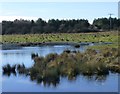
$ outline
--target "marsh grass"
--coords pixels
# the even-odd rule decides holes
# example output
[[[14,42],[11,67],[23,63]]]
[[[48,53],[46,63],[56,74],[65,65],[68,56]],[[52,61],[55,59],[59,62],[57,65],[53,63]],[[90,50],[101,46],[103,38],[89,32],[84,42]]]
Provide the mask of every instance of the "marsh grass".
[[[82,53],[81,53],[78,51],[74,53],[73,51],[65,51],[59,55],[55,54],[50,54],[45,57],[39,57],[39,56],[34,59],[35,63],[35,64],[31,69],[31,75],[35,76],[34,79],[42,79],[40,80],[45,81],[51,83],[54,81],[58,81],[60,78],[60,76],[67,77],[68,77],[69,80],[75,79],[78,75],[91,76],[95,76],[99,78],[100,79],[99,75],[100,76],[104,75],[108,75],[111,70],[111,72],[120,73],[120,65],[117,60],[118,58],[117,48],[108,48],[103,50],[102,51],[101,49],[99,53],[92,49],[87,49],[86,52]],[[42,58],[40,61],[39,58]],[[37,61],[35,60],[38,59]],[[44,63],[39,63],[42,62]],[[44,69],[43,67],[44,65]]]
[[[78,42],[76,43],[85,42],[117,42],[118,40],[118,32],[116,31],[112,31],[114,32],[103,32],[87,33],[65,33],[49,34],[33,34],[17,35],[2,35],[2,38],[1,43],[37,43],[42,42],[40,43],[51,42]]]

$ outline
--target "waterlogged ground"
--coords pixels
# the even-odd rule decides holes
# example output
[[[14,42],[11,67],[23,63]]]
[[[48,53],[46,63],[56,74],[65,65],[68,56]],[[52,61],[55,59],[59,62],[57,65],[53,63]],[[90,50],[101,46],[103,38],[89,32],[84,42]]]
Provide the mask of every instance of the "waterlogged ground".
[[[60,77],[60,79],[59,84],[55,85],[49,85],[44,83],[46,82],[38,83],[35,81],[31,81],[29,77],[29,76],[22,75],[18,74],[11,73],[9,76],[5,75],[2,76],[2,91],[5,92],[42,92],[69,92],[73,91],[84,92],[118,92],[118,74],[116,73],[110,73],[109,75],[97,77],[93,76],[84,76],[80,75],[75,78],[77,79],[70,80],[69,81],[67,77]],[[90,43],[92,44],[85,45],[81,45],[80,48],[75,48],[74,46],[66,45],[58,45],[50,46],[32,47],[24,47],[20,49],[5,50],[1,50],[2,56],[2,66],[3,66],[7,64],[13,65],[16,64],[23,64],[28,68],[34,65],[34,60],[31,58],[31,54],[34,53],[38,53],[40,57],[41,56],[45,56],[50,53],[55,53],[60,54],[65,50],[73,50],[71,51],[79,50],[80,52],[84,52],[86,49],[86,47],[89,47],[95,44]]]
[[[1,43],[31,43],[42,42],[40,43],[49,42],[75,42],[79,43],[84,42],[117,42],[118,40],[118,31],[113,31],[109,32],[102,32],[86,33],[64,33],[48,34],[33,34],[17,35],[2,35],[2,39]]]

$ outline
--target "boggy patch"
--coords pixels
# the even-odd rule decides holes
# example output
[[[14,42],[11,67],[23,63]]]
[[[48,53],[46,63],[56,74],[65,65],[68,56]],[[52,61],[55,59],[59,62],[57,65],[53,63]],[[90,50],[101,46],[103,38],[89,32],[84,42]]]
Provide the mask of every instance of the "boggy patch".
[[[35,63],[34,64],[31,68],[27,68],[23,65],[15,65],[15,67],[10,67],[10,65],[3,66],[3,74],[8,73],[6,72],[11,73],[16,68],[18,73],[20,74],[24,74],[31,77],[29,78],[33,81],[34,80],[38,82],[36,83],[40,83],[43,82],[45,86],[46,84],[51,85],[57,86],[57,83],[58,85],[60,81],[60,77],[66,77],[70,80],[75,80],[78,75],[82,75],[88,77],[94,76],[96,80],[101,80],[109,75],[110,70],[111,72],[120,73],[120,65],[118,62],[118,57],[119,57],[117,48],[112,49],[108,48],[109,49],[105,49],[98,52],[95,51],[97,50],[87,49],[86,52],[82,53],[78,51],[63,51],[63,53],[59,54],[53,53],[49,54],[45,57],[38,56],[38,54],[31,54],[31,58],[33,59]]]

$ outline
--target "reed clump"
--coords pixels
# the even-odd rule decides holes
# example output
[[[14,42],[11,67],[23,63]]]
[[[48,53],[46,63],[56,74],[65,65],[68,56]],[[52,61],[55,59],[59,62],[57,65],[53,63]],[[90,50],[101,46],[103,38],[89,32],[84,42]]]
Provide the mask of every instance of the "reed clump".
[[[46,86],[46,83],[55,85],[59,83],[60,79],[60,77],[68,77],[69,80],[75,79],[78,75],[82,75],[92,77],[90,76],[94,76],[98,77],[102,75],[108,75],[111,70],[111,72],[120,73],[120,65],[118,61],[119,54],[118,53],[118,49],[116,48],[107,48],[97,51],[92,49],[88,49],[83,53],[82,53],[78,51],[74,51],[66,50],[62,52],[64,53],[59,54],[59,55],[55,53],[48,54],[48,55],[44,57],[40,56],[37,55],[39,54],[32,54],[31,56],[35,63],[34,64],[31,68],[27,68],[23,65],[17,65],[17,71],[20,73],[25,74],[29,74],[31,80],[35,80],[39,83],[43,82]],[[7,65],[3,67],[3,71],[6,72],[10,72],[16,69],[13,68],[15,67],[10,67],[10,65]]]
[[[67,79],[72,79],[76,77],[77,75],[81,74],[86,76],[99,75],[108,75],[110,70],[118,73],[120,73],[120,65],[117,61],[118,55],[117,51],[119,51],[116,48],[112,49],[105,49],[101,51],[97,52],[96,50],[90,49],[86,50],[86,52],[82,53],[78,51],[77,50],[74,54],[74,51],[66,50],[62,53],[60,55],[56,54],[50,54],[45,57],[39,57],[39,56],[34,58],[35,63],[33,68],[34,70],[35,71],[31,70],[31,74],[32,72],[36,72],[32,74],[34,74],[37,78],[36,74],[37,75],[39,75],[38,78],[41,78],[43,80],[54,81],[51,79],[57,80],[55,79],[59,79],[59,76],[65,76],[69,78]],[[36,69],[37,67],[37,71]]]

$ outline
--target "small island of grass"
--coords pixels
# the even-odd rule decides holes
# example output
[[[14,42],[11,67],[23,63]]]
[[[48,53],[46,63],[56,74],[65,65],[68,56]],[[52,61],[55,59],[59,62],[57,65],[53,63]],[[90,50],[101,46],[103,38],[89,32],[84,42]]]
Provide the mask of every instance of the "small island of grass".
[[[51,83],[55,85],[60,82],[60,77],[66,77],[70,80],[71,80],[75,79],[78,75],[89,76],[95,76],[97,77],[109,75],[110,72],[116,73],[120,73],[120,65],[118,61],[119,54],[118,53],[118,49],[114,47],[112,48],[105,47],[104,49],[96,49],[98,50],[91,49],[87,49],[84,53],[78,52],[80,51],[75,51],[65,50],[63,53],[59,54],[54,53],[48,54],[48,55],[44,57],[40,56],[37,55],[39,54],[32,54],[31,57],[34,61],[34,65],[30,68],[27,68],[23,65],[17,65],[16,64],[18,73],[26,75],[29,75],[31,80],[34,80],[38,82],[36,83],[40,83],[42,82],[51,84]],[[3,67],[4,73],[2,74],[7,74],[7,71],[5,71],[9,68],[8,73],[10,73],[10,71],[14,73],[14,71],[12,70],[10,70],[10,67],[11,66],[7,65]],[[15,67],[13,66],[11,69],[12,69]]]

